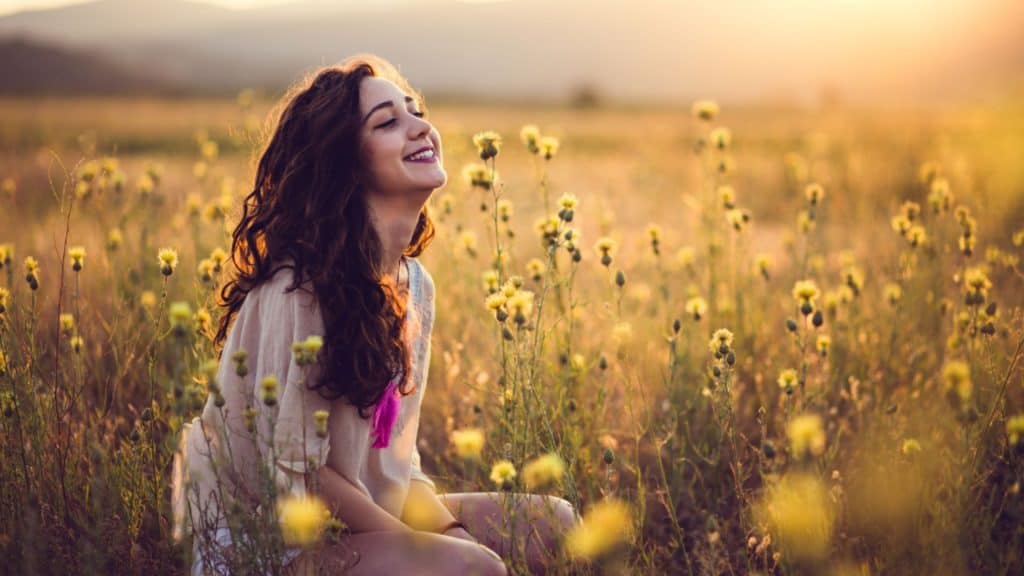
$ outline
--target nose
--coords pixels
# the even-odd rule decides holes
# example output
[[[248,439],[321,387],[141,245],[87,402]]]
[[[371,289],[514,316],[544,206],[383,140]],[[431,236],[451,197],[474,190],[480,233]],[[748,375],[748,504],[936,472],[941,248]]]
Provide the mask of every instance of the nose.
[[[433,127],[427,120],[413,115],[410,125],[409,132],[409,138],[414,141],[429,135]]]

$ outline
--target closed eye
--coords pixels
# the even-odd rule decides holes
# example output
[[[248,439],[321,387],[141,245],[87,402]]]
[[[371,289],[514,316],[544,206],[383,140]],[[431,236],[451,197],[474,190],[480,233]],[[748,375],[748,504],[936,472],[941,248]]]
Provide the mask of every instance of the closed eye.
[[[396,123],[397,121],[394,117],[386,122],[383,123],[375,127],[378,128],[383,128],[388,127]]]

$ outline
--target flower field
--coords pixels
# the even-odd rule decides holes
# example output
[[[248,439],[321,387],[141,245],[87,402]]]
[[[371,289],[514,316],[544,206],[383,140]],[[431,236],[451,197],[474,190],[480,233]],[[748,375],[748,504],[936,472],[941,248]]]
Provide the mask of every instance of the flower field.
[[[557,573],[660,574],[1007,574],[1024,572],[1024,162],[1024,105],[1010,100],[980,107],[918,109],[736,108],[706,100],[662,108],[575,108],[439,104],[429,114],[442,135],[449,183],[428,202],[438,233],[421,258],[436,284],[436,317],[419,440],[424,470],[447,492],[506,490],[552,493],[571,501],[584,516],[551,565]],[[191,559],[190,541],[177,539],[169,485],[179,431],[218,389],[211,376],[219,288],[231,271],[229,235],[252,184],[253,167],[273,99],[247,90],[236,99],[152,100],[3,100],[0,110],[0,553],[12,573],[181,573]],[[309,502],[275,502],[246,529],[265,534],[267,547],[337,540],[346,529]],[[264,559],[253,557],[237,565],[253,571]]]

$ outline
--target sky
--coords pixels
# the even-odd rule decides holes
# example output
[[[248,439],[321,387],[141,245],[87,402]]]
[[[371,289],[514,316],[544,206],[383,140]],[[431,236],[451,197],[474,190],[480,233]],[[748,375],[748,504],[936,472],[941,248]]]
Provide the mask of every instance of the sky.
[[[87,2],[92,0],[0,0],[0,15],[9,14],[24,10],[52,8]],[[274,5],[287,4],[289,0],[199,0],[206,3],[213,4],[235,9],[244,9]],[[459,0],[468,3],[482,3],[508,0]]]

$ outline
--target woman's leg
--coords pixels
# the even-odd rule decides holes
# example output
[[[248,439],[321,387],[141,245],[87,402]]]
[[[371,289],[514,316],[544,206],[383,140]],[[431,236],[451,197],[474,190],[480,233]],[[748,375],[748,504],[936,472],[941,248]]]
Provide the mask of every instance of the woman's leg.
[[[293,575],[322,574],[342,574],[357,576],[374,576],[382,574],[413,574],[427,576],[465,575],[470,576],[506,576],[508,572],[501,560],[494,552],[471,542],[442,535],[425,532],[371,532],[345,535],[340,543],[303,552],[296,560],[289,564],[288,573]]]
[[[494,492],[489,493],[466,493],[440,494],[439,497],[457,519],[466,525],[468,531],[483,544],[500,554],[507,561],[511,559],[515,548],[515,563],[521,565],[524,558],[530,574],[545,574],[560,556],[561,536],[578,521],[578,515],[570,503],[563,499],[551,496]],[[512,516],[506,520],[506,500]]]

